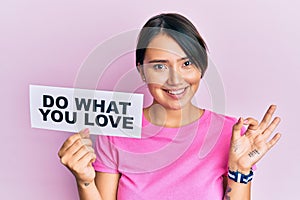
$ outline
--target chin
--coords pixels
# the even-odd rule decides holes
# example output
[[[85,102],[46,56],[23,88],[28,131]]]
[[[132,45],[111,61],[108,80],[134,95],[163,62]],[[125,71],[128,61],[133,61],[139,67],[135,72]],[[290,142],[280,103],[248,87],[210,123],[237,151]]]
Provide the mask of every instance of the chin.
[[[170,110],[180,110],[183,108],[179,105],[173,105],[175,106],[171,105],[166,107],[164,107]]]
[[[174,110],[180,110],[187,106],[188,103],[186,102],[181,102],[183,103],[179,102],[172,102],[174,103],[170,102],[172,103],[162,104],[161,104],[165,109]]]

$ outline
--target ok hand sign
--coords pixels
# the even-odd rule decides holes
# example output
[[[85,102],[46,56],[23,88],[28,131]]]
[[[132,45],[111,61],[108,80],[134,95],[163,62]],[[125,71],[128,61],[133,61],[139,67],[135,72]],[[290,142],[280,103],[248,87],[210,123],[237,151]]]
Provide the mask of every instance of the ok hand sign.
[[[280,122],[280,117],[275,117],[272,121],[272,117],[276,109],[276,105],[271,105],[264,116],[260,123],[256,120],[252,118],[245,118],[247,119],[240,118],[237,123],[233,126],[231,142],[229,157],[229,169],[233,171],[237,170],[242,173],[248,174],[252,166],[258,162],[278,141],[282,135],[280,133],[276,133],[273,138],[269,140],[271,135]],[[249,125],[244,135],[241,135],[241,130],[244,125]]]

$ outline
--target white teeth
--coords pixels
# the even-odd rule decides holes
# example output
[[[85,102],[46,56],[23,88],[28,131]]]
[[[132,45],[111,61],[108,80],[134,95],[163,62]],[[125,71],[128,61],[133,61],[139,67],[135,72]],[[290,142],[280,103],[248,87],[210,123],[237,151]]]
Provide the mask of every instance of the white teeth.
[[[185,88],[178,90],[168,90],[168,93],[175,95],[178,95],[184,92]]]

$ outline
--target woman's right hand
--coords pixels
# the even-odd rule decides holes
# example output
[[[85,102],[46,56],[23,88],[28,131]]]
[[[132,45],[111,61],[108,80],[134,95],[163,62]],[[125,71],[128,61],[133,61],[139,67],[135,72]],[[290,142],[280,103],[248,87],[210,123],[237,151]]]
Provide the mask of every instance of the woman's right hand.
[[[67,167],[71,171],[75,177],[78,184],[88,184],[94,181],[96,173],[92,165],[96,158],[93,147],[92,146],[92,142],[89,136],[89,129],[85,129],[71,136],[66,140],[60,149],[58,153],[61,163]]]

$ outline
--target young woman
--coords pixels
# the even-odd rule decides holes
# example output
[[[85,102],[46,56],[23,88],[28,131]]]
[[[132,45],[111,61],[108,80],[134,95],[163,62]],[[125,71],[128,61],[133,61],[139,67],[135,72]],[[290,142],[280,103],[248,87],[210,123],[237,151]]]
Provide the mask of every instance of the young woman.
[[[146,84],[153,98],[153,103],[148,107],[144,109],[143,116],[142,139],[100,136],[96,139],[95,152],[89,137],[89,130],[85,129],[69,137],[62,146],[58,154],[62,162],[74,175],[77,182],[80,199],[97,200],[127,200],[173,199],[207,199],[211,200],[224,199],[250,200],[251,179],[253,175],[252,168],[280,138],[279,132],[269,141],[269,138],[281,120],[277,117],[271,120],[277,106],[271,105],[261,122],[251,118],[237,120],[231,117],[221,115],[195,106],[191,101],[198,88],[207,67],[207,57],[206,44],[190,21],[181,15],[169,13],[157,15],[148,20],[141,31],[138,40],[136,52],[136,64],[141,77]]]

